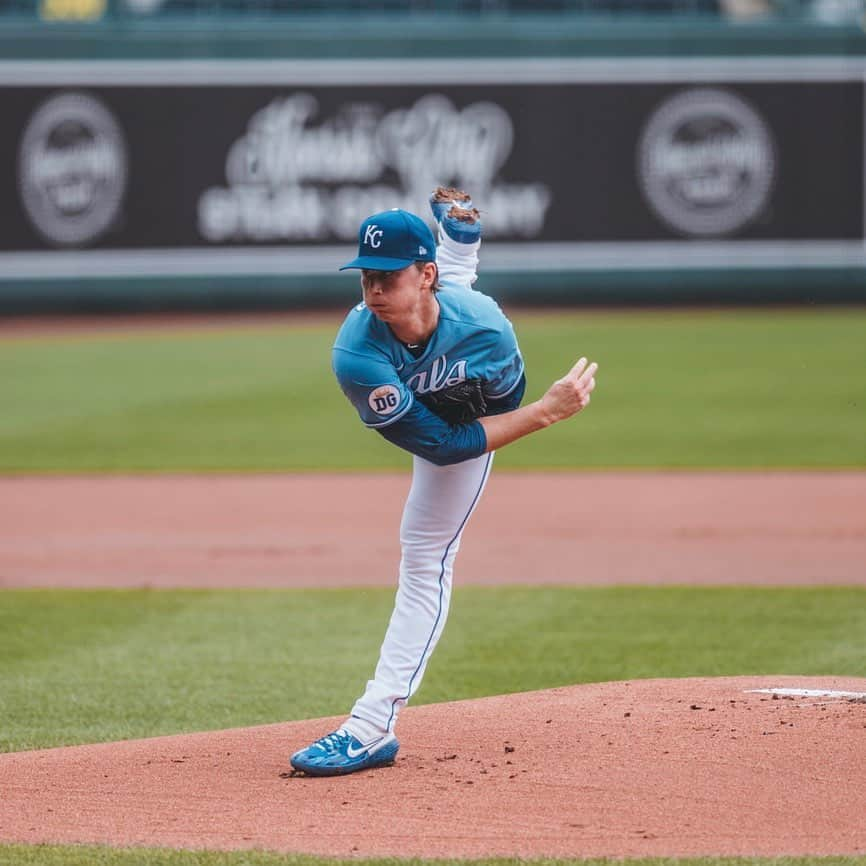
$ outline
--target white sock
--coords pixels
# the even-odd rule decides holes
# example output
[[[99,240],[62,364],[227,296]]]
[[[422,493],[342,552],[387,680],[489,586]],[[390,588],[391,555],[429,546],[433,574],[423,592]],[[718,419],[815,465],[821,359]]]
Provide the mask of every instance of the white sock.
[[[451,282],[470,286],[477,280],[477,270],[479,259],[478,254],[481,244],[480,240],[470,244],[459,243],[450,238],[440,227],[439,232],[439,243],[437,251],[437,263],[440,275],[440,279],[444,282]]]
[[[386,732],[373,724],[355,716],[350,716],[340,727],[357,739],[361,744],[365,745],[370,743],[385,736]]]

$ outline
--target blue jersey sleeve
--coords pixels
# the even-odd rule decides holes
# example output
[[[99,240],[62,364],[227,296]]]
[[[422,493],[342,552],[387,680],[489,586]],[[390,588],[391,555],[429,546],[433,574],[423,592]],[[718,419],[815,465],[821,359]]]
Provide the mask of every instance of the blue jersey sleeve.
[[[476,421],[461,425],[450,425],[417,400],[403,418],[392,424],[378,429],[379,433],[390,442],[437,465],[451,465],[485,454],[487,446],[486,434],[482,425]]]
[[[485,396],[489,401],[499,401],[509,397],[524,381],[524,363],[511,322],[506,321],[498,334],[495,343],[489,348],[488,373],[484,387]]]
[[[399,378],[396,371],[386,358],[379,358],[358,354],[346,349],[335,347],[332,356],[333,370],[343,392],[354,406],[366,426],[377,429],[391,425],[406,415],[415,402],[413,393]]]
[[[520,378],[516,386],[504,396],[499,398],[492,398],[487,400],[487,415],[491,415],[502,414],[517,409],[520,405],[524,395],[526,387],[526,381],[525,374],[521,374]]]

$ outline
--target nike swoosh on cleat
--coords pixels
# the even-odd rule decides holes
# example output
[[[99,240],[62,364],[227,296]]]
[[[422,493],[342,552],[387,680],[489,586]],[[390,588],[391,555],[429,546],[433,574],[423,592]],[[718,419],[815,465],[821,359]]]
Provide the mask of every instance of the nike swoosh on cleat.
[[[368,744],[363,746],[359,749],[355,750],[351,745],[347,745],[347,756],[354,759],[369,751],[369,749],[382,741],[383,737],[380,738]]]

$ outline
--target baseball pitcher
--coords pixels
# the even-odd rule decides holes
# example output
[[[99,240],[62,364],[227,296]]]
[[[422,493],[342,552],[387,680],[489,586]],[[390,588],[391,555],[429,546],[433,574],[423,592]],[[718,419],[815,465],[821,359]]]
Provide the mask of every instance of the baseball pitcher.
[[[466,523],[479,502],[497,449],[577,413],[589,404],[598,365],[582,358],[538,400],[520,407],[525,388],[524,365],[512,325],[492,298],[471,288],[476,280],[482,225],[480,216],[466,192],[439,186],[431,197],[439,244],[424,220],[399,208],[372,215],[360,226],[358,256],[340,269],[360,269],[363,301],[348,314],[337,336],[331,357],[336,378],[364,424],[413,455],[413,477],[400,528],[401,557],[395,605],[373,677],[340,728],[291,756],[292,767],[311,775],[340,775],[393,763],[399,748],[394,729],[401,709],[418,689],[430,657],[442,633],[448,613],[454,563]]]

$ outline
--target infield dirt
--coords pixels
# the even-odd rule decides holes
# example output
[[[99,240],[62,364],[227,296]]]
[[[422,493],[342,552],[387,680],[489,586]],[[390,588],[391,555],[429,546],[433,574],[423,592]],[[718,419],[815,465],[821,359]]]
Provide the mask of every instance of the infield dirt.
[[[648,680],[580,686],[406,709],[401,716],[402,749],[395,766],[337,779],[312,779],[288,774],[288,754],[335,726],[336,718],[235,730],[1,755],[0,840],[7,842],[54,842],[225,849],[257,848],[340,856],[462,857],[501,856],[531,857],[866,854],[866,787],[861,783],[866,743],[866,703],[843,698],[775,698],[749,689],[781,686],[866,692],[866,679],[753,677],[725,679]]]
[[[866,472],[579,472],[507,474],[494,471],[482,502],[467,529],[455,571],[456,584],[866,584]],[[0,479],[0,586],[139,586],[169,587],[395,585],[399,556],[397,529],[410,475],[315,475],[99,477],[25,477]]]

